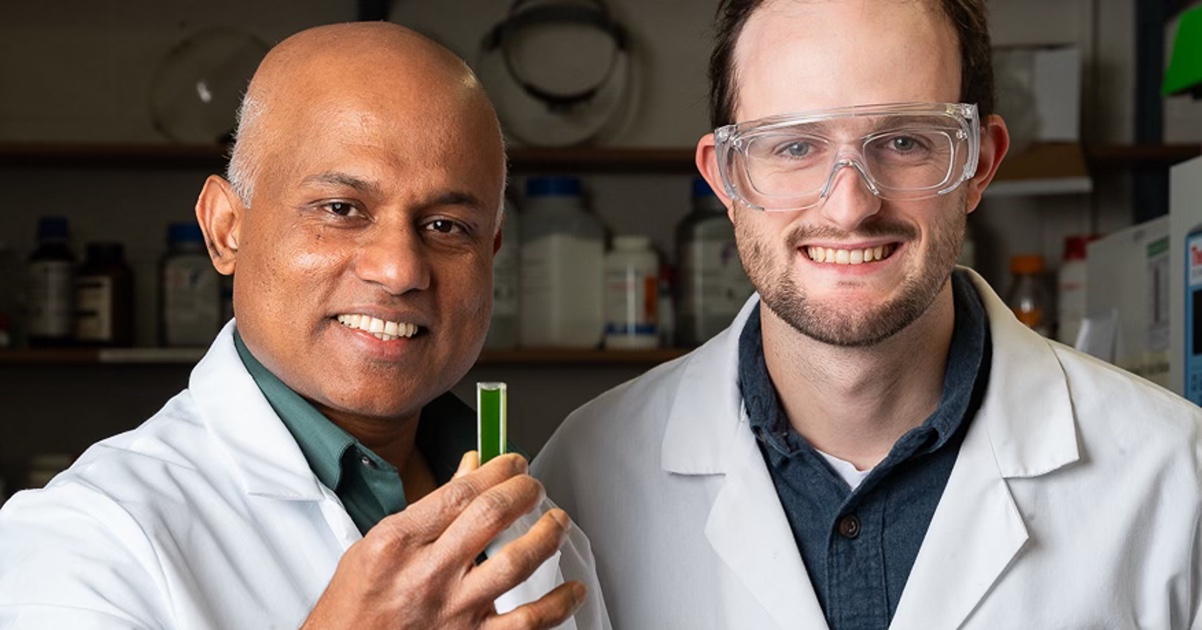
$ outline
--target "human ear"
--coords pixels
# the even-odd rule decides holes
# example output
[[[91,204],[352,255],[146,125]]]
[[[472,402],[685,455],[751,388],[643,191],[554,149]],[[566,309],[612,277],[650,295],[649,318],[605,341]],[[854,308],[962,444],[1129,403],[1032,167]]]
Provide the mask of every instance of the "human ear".
[[[727,209],[728,216],[733,222],[733,202],[728,196],[725,188],[722,183],[721,175],[717,163],[717,158],[714,134],[709,132],[698,141],[695,154],[695,164],[700,174],[707,182],[717,197]]]
[[[999,167],[1009,148],[1010,140],[1007,127],[1003,119],[997,115],[990,115],[982,122],[980,150],[976,174],[965,183],[967,190],[966,208],[968,212],[973,211],[979,204],[985,189],[991,182],[995,176]]]
[[[217,271],[224,275],[230,275],[234,273],[242,222],[246,209],[238,195],[233,191],[228,181],[216,175],[210,175],[206,181],[198,198],[195,209],[198,222],[204,234],[207,248],[212,262]]]

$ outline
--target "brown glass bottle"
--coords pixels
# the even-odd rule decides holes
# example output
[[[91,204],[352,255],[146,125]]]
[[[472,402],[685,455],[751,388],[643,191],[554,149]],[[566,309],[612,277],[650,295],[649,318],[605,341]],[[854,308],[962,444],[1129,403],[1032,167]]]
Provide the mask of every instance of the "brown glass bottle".
[[[134,333],[133,273],[123,258],[123,246],[118,243],[101,242],[87,244],[87,258],[77,272],[75,286],[75,338],[79,345],[127,347],[133,345]]]

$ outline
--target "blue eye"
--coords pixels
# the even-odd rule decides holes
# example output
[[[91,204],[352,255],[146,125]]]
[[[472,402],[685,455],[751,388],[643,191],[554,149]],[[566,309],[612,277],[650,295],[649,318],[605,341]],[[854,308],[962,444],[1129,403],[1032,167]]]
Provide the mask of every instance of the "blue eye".
[[[807,142],[803,142],[797,141],[784,146],[779,151],[779,153],[786,156],[795,158],[804,157],[811,152],[811,145]]]

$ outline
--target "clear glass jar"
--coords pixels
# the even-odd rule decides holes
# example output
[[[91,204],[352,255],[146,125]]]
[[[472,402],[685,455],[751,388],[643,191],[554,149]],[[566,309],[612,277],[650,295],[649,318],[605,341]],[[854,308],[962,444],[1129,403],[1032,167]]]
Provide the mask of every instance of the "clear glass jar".
[[[1050,337],[1052,328],[1052,319],[1051,302],[1046,283],[1044,258],[1039,255],[1018,255],[1012,257],[1010,262],[1011,280],[1010,286],[1006,299],[1007,304],[1022,323],[1045,337]]]

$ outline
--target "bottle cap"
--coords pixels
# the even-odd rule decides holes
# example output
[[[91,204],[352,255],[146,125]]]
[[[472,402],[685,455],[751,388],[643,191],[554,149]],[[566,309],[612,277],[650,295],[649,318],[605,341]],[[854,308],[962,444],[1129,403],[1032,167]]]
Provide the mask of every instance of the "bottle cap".
[[[692,198],[714,197],[716,196],[709,184],[705,179],[699,176],[695,176],[692,181]]]
[[[48,216],[39,218],[37,229],[37,240],[68,240],[68,222],[66,218],[61,216]]]
[[[1097,235],[1073,235],[1065,238],[1064,251],[1064,260],[1083,260],[1087,258],[1087,244],[1101,238]]]
[[[582,192],[581,180],[577,177],[565,176],[538,176],[527,178],[526,197],[539,197],[560,196],[579,197]]]
[[[198,224],[194,222],[176,222],[168,224],[168,243],[184,243],[189,242],[204,243],[204,235]]]
[[[650,237],[643,235],[619,235],[614,237],[613,243],[615,250],[630,251],[637,251],[649,249],[651,245],[651,241]]]
[[[1044,272],[1044,258],[1040,255],[1029,254],[1012,256],[1010,262],[1010,272],[1016,274],[1036,274]]]

